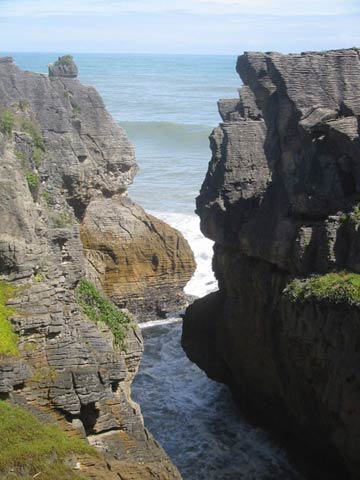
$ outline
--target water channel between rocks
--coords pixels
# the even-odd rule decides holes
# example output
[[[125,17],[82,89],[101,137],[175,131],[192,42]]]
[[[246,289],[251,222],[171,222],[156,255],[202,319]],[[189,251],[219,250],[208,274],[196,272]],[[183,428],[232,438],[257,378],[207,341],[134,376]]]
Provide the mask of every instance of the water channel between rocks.
[[[132,386],[133,397],[141,406],[145,424],[158,440],[182,473],[184,480],[293,480],[302,478],[290,464],[285,454],[275,443],[269,434],[250,425],[238,411],[227,388],[208,379],[204,373],[188,360],[180,345],[182,324],[180,320],[175,323],[143,328],[145,350],[140,370]]]

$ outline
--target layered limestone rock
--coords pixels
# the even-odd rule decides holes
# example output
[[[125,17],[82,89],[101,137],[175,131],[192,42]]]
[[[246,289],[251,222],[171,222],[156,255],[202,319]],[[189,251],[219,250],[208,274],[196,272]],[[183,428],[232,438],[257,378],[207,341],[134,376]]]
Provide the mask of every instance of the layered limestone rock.
[[[85,478],[134,480],[159,479],[181,479],[180,475],[161,448],[144,427],[140,409],[130,398],[130,385],[140,362],[143,346],[140,332],[134,320],[123,326],[125,335],[123,345],[116,345],[112,332],[103,324],[96,324],[81,312],[75,292],[80,279],[85,275],[86,265],[80,234],[82,221],[89,203],[106,201],[109,209],[119,213],[113,219],[119,229],[125,217],[122,210],[127,208],[126,189],[137,169],[132,148],[124,133],[112,120],[105,109],[102,100],[93,88],[84,86],[76,79],[53,72],[51,77],[20,71],[9,58],[0,59],[0,279],[19,287],[8,304],[15,310],[10,321],[18,337],[18,355],[0,355],[0,397],[30,410],[42,421],[55,422],[70,435],[79,436],[103,453],[99,459],[80,457],[74,464],[75,472],[85,474]],[[111,248],[119,248],[123,238],[111,239]],[[179,239],[179,234],[164,225],[163,229]],[[129,232],[136,249],[137,231]],[[176,259],[179,253],[174,241],[172,253]],[[190,256],[188,246],[184,244],[184,254]],[[130,249],[128,240],[124,249]],[[2,477],[10,472],[0,472]]]
[[[360,148],[360,50],[351,49],[317,53],[313,52],[293,55],[246,53],[238,59],[237,70],[243,81],[239,99],[219,101],[219,109],[223,122],[211,134],[212,159],[197,204],[202,231],[215,242],[213,265],[220,291],[194,303],[188,310],[184,322],[183,345],[189,357],[213,378],[229,384],[240,404],[262,421],[311,448],[317,458],[325,459],[331,466],[324,478],[360,478],[360,396],[359,305],[344,298],[317,298],[309,292],[306,298],[289,295],[287,287],[294,278],[345,270],[360,272],[359,254]]]
[[[92,201],[88,208],[81,228],[84,253],[87,263],[87,276],[107,294],[118,306],[125,307],[137,314],[141,320],[163,316],[168,310],[175,311],[181,309],[184,304],[183,289],[194,269],[194,260],[187,243],[179,232],[146,212],[128,198],[123,197],[118,199],[101,199]]]

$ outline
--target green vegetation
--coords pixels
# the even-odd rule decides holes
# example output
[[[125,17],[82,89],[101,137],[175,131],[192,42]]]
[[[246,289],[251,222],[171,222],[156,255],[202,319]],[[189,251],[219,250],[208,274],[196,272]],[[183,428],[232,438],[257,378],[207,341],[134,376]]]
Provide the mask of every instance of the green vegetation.
[[[38,191],[40,182],[39,179],[38,175],[30,170],[26,170],[25,175],[26,180],[31,193],[34,195],[36,195]]]
[[[42,159],[44,154],[43,150],[37,147],[34,147],[33,149],[32,156],[34,164],[38,170],[41,165]]]
[[[66,459],[74,454],[98,457],[98,453],[83,440],[76,438],[71,438],[61,431],[57,425],[43,424],[32,414],[25,410],[0,400],[0,436],[1,440],[0,461],[1,479],[6,480],[29,480],[35,478],[43,480],[85,480],[85,476],[75,472],[66,463]]]
[[[13,286],[4,282],[0,282],[0,355],[17,355],[18,353],[17,342],[18,338],[12,329],[11,323],[8,319],[8,317],[16,312],[13,308],[6,306],[6,301],[15,296],[16,292],[16,287]]]
[[[46,279],[46,275],[43,273],[38,273],[34,275],[34,279],[35,283],[40,283]]]
[[[47,190],[45,190],[42,194],[42,196],[47,204],[48,205],[50,205],[52,201],[52,197],[50,192]]]
[[[29,110],[30,106],[29,102],[27,100],[21,99],[20,99],[17,105],[17,107],[20,111],[25,113],[26,112]]]
[[[78,115],[81,114],[81,109],[77,104],[73,104],[72,106],[74,115]]]
[[[110,329],[114,336],[115,342],[122,349],[124,349],[124,338],[125,334],[123,325],[130,323],[130,318],[101,293],[97,289],[90,281],[84,279],[79,282],[76,292],[77,300],[82,309],[83,313],[87,315],[89,319],[95,322],[100,322],[106,324]]]
[[[340,217],[341,222],[344,223],[349,221],[355,223],[355,224],[359,223],[360,219],[360,204],[358,204],[354,206],[353,210],[347,213],[343,213]]]
[[[319,276],[313,276],[307,279],[295,279],[286,287],[285,292],[291,299],[303,301],[307,299],[328,300],[337,303],[345,303],[360,305],[360,274],[347,272],[334,272]]]
[[[60,56],[56,62],[54,64],[55,66],[64,65],[71,65],[73,62],[73,57],[70,55],[63,55],[65,56]]]
[[[65,211],[61,211],[50,216],[50,219],[53,227],[58,228],[65,228],[72,225],[72,218],[69,213]]]
[[[1,113],[0,118],[0,132],[4,134],[5,135],[10,135],[12,132],[15,126],[15,117],[13,113],[9,111],[5,111]]]
[[[43,136],[39,127],[35,122],[29,119],[23,119],[21,123],[21,127],[23,131],[29,134],[33,141],[34,147],[38,148],[44,152],[46,150],[45,143]]]
[[[28,164],[28,160],[25,154],[22,152],[18,150],[15,151],[15,156],[21,161],[21,165],[24,169]]]
[[[59,375],[57,371],[53,368],[49,366],[45,367],[41,367],[37,369],[34,373],[31,378],[32,381],[41,383],[42,382],[46,382],[55,380],[57,379]]]

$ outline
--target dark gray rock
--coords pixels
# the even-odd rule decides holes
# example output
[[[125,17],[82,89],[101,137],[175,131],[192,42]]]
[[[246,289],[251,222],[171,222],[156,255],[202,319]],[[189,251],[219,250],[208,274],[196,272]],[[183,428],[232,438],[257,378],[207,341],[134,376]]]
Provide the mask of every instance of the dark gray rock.
[[[188,355],[213,378],[229,385],[240,404],[256,418],[309,447],[332,466],[324,478],[360,478],[360,415],[357,406],[360,402],[359,351],[358,306],[311,301],[304,303],[289,299],[283,289],[295,277],[346,269],[359,272],[360,139],[360,50],[350,49],[289,55],[274,53],[246,53],[238,58],[237,69],[244,83],[240,91],[240,100],[220,101],[219,108],[224,122],[211,135],[212,159],[196,205],[204,234],[215,241],[214,270],[219,282],[220,292],[214,297],[204,297],[189,308],[184,319],[183,345]]]
[[[49,77],[53,77],[76,78],[78,75],[78,69],[71,55],[64,55],[66,56],[59,57],[57,61],[53,64],[49,65],[48,69],[49,71]]]

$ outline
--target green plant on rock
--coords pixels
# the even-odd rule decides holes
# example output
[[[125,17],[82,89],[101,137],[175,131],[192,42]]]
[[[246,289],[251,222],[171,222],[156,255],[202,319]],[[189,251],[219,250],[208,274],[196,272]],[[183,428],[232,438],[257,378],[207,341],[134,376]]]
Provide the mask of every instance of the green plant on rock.
[[[18,340],[18,336],[13,332],[11,323],[9,320],[10,316],[16,313],[16,310],[6,305],[8,300],[16,295],[16,287],[4,282],[0,282],[0,355],[18,355],[18,349],[17,344]]]
[[[81,110],[80,106],[76,105],[78,104],[74,104],[72,105],[73,113],[76,116],[81,114]]]
[[[124,338],[125,336],[124,325],[129,324],[130,320],[129,316],[127,315],[117,307],[107,298],[89,281],[82,278],[76,290],[76,294],[77,300],[82,309],[83,313],[92,321],[106,324],[110,329],[114,336],[115,344],[124,350]]]
[[[32,156],[34,164],[35,165],[37,169],[39,169],[41,165],[43,156],[44,154],[43,150],[37,147],[34,147],[33,149]]]
[[[34,275],[34,279],[35,283],[40,283],[44,281],[45,279],[46,281],[46,277],[45,273],[37,273]]]
[[[45,190],[42,194],[43,199],[44,199],[48,206],[49,205],[50,205],[52,201],[52,197],[51,193],[47,190]]]
[[[67,459],[77,455],[84,455],[92,457],[94,462],[99,457],[99,453],[82,439],[69,437],[55,424],[43,424],[31,413],[24,409],[4,401],[0,401],[0,437],[2,441],[0,452],[0,475],[3,480],[30,480],[36,478],[44,480],[85,480],[85,476],[74,471],[67,463]]]
[[[4,134],[5,135],[10,135],[12,132],[15,126],[16,120],[15,116],[12,112],[8,111],[5,111],[0,114],[0,132]]]
[[[17,108],[22,112],[25,113],[30,109],[30,105],[28,101],[23,99],[20,99],[17,104]]]
[[[36,369],[31,378],[32,381],[37,383],[53,381],[57,379],[59,376],[58,372],[53,368],[50,366],[45,366]]]
[[[70,55],[63,55],[58,58],[58,60],[56,60],[54,64],[55,66],[64,65],[71,65],[73,62],[73,57]]]
[[[25,175],[26,180],[31,193],[35,196],[38,192],[40,182],[39,180],[39,176],[35,173],[30,170],[26,170]]]
[[[53,227],[58,228],[64,228],[68,227],[72,225],[72,218],[69,213],[63,210],[63,211],[55,213],[50,216],[51,223]]]
[[[284,292],[290,299],[294,300],[304,301],[308,299],[323,300],[327,300],[336,303],[344,303],[360,305],[360,274],[345,271],[341,272],[334,272],[323,275],[318,275],[305,279],[294,279],[286,288]]]
[[[22,152],[18,150],[15,150],[15,156],[20,160],[21,164],[21,165],[24,169],[29,164],[27,156]]]
[[[41,132],[40,128],[37,123],[29,119],[26,118],[22,120],[21,125],[22,130],[28,134],[32,139],[34,146],[35,147],[43,151],[45,151],[46,150],[45,143],[43,136]]]

